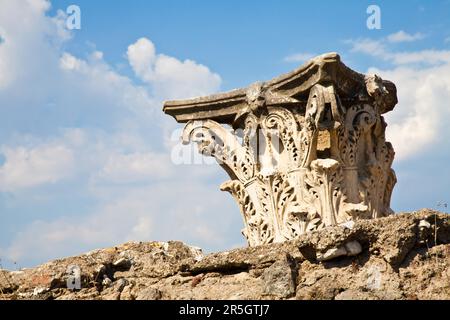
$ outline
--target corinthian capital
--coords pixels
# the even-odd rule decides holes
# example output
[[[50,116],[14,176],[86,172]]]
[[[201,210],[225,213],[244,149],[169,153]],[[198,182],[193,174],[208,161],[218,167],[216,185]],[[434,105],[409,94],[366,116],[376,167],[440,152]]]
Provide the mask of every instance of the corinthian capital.
[[[365,75],[355,72],[344,65],[336,53],[330,53],[315,58],[294,71],[271,80],[254,84],[249,87],[205,97],[180,101],[169,101],[164,104],[164,112],[172,116],[179,122],[187,122],[183,135],[183,143],[196,143],[201,153],[215,158],[228,174],[231,180],[223,184],[221,189],[230,193],[238,203],[244,222],[243,234],[251,245],[283,241],[294,238],[303,233],[354,220],[374,218],[391,214],[390,199],[396,180],[394,172],[391,168],[394,152],[390,143],[385,140],[385,123],[382,114],[392,110],[397,102],[395,85],[375,75]]]

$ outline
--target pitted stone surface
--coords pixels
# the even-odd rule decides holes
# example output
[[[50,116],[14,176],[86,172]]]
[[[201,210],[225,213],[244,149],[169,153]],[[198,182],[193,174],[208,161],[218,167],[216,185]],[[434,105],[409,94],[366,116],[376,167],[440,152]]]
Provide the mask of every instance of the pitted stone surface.
[[[242,232],[250,246],[286,241],[308,232],[361,219],[371,219],[387,216],[393,213],[390,207],[391,194],[397,178],[391,167],[394,159],[394,149],[385,137],[386,124],[383,115],[393,109],[397,102],[396,86],[376,75],[365,75],[355,72],[344,65],[336,53],[329,53],[315,58],[296,70],[266,82],[259,82],[244,88],[225,93],[187,100],[165,102],[163,111],[182,123],[187,122],[182,137],[183,144],[196,143],[202,154],[214,157],[231,178],[221,186],[221,190],[229,192],[237,202],[244,220],[244,228]],[[336,248],[334,255],[345,255],[345,248]],[[229,124],[234,130],[226,129]]]
[[[422,210],[412,214],[393,215],[385,218],[357,221],[350,229],[344,226],[336,226],[302,235],[297,239],[284,242],[203,255],[199,250],[179,242],[131,242],[112,248],[96,250],[83,255],[52,261],[35,268],[18,271],[0,270],[0,299],[106,299],[111,300],[158,299],[450,299],[450,216],[427,210]],[[81,290],[67,289],[68,267],[74,265],[79,266],[81,275]],[[347,253],[321,262],[319,257],[331,249],[344,247]],[[361,251],[350,249],[348,243],[360,243]],[[422,233],[425,220],[432,232]]]

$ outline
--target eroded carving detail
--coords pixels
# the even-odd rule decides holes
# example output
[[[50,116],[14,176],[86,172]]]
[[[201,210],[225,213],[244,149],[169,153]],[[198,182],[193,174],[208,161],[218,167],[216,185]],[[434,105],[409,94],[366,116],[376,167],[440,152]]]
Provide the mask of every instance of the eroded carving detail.
[[[221,190],[230,192],[239,205],[244,221],[243,233],[250,246],[292,239],[304,233],[351,220],[376,218],[391,214],[390,199],[396,180],[395,174],[391,167],[394,157],[392,145],[385,140],[385,123],[382,114],[393,109],[397,101],[395,86],[375,75],[365,76],[350,70],[341,63],[338,55],[330,54],[316,58],[297,71],[265,83],[258,83],[245,90],[239,90],[226,94],[193,100],[167,103],[164,111],[174,115],[178,120],[189,119],[183,134],[183,143],[196,142],[203,154],[213,156],[232,178],[221,186]],[[234,130],[227,130],[222,124],[230,124]],[[199,108],[199,112],[193,112],[193,105]],[[183,114],[180,110],[185,110],[185,119]]]

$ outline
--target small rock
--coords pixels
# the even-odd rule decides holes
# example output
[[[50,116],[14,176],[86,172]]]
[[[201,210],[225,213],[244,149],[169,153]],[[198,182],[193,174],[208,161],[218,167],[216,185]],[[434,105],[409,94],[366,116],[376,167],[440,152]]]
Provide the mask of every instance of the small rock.
[[[370,290],[377,290],[381,288],[382,280],[381,268],[377,265],[373,265],[372,267],[371,265],[367,271],[367,273],[366,288]]]
[[[424,220],[421,220],[418,225],[419,226],[418,243],[424,245],[426,245],[429,239],[432,235],[431,225],[428,221]]]
[[[125,258],[121,258],[119,259],[113,263],[113,266],[117,268],[125,269],[129,269],[131,265],[131,261],[129,259]]]
[[[33,294],[29,292],[26,292],[22,293],[18,293],[18,297],[22,299],[29,299],[31,298]]]
[[[345,228],[349,229],[353,229],[353,228],[355,224],[355,222],[351,220],[349,221],[348,221],[344,223],[341,224],[341,226],[343,226]]]
[[[124,288],[128,285],[128,281],[126,279],[120,278],[122,279],[117,280],[115,284],[115,288],[118,292],[122,292]]]
[[[127,285],[122,291],[120,295],[120,300],[134,300],[135,298],[132,292],[133,285]]]
[[[111,300],[116,301],[114,300],[119,300],[120,296],[120,292],[113,292],[102,296],[101,299],[104,300]]]
[[[358,241],[351,241],[342,246],[335,248],[330,249],[325,252],[326,253],[321,254],[317,254],[317,260],[322,262],[337,258],[343,256],[355,256],[362,252],[362,248]]]
[[[49,291],[49,288],[43,287],[36,287],[33,292],[34,297],[35,296],[43,294]]]
[[[194,260],[197,262],[201,261],[203,259],[204,255],[201,248],[192,246],[188,246],[188,247],[190,251],[194,257]]]
[[[149,287],[138,292],[136,299],[137,300],[159,300],[162,298],[162,294],[161,291],[155,288]]]
[[[377,299],[375,296],[368,292],[366,292],[358,290],[349,289],[344,291],[340,293],[333,298],[336,300],[372,300]]]
[[[268,295],[276,296],[282,298],[286,298],[295,294],[295,274],[292,263],[289,260],[289,256],[284,259],[274,263],[268,268],[263,272],[261,277],[264,283],[263,292]]]
[[[345,248],[348,256],[355,256],[362,252],[362,248],[359,242],[357,241],[352,241],[345,244]]]
[[[341,246],[341,247],[329,249],[325,253],[321,254],[319,253],[317,256],[317,260],[323,262],[321,261],[326,261],[339,257],[347,255],[347,251],[344,246]]]
[[[102,284],[104,287],[108,287],[112,284],[112,280],[110,279],[105,275],[104,276],[104,280],[103,278]]]
[[[98,274],[104,274],[106,272],[106,268],[105,265],[101,265],[99,266],[95,269],[95,273]]]
[[[431,224],[427,221],[425,220],[421,220],[419,223],[419,228],[424,228],[428,229],[431,228]]]
[[[196,276],[192,279],[191,286],[192,287],[194,288],[195,287],[201,282],[203,278],[203,274],[200,274]]]

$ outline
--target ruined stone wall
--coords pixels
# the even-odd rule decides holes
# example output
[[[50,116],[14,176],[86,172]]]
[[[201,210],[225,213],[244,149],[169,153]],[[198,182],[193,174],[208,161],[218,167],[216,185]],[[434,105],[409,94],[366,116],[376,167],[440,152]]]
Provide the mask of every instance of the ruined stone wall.
[[[0,271],[0,299],[241,299],[450,299],[450,217],[446,214],[436,214],[428,209],[411,214],[404,214],[371,220],[363,220],[344,226],[329,227],[324,230],[308,233],[290,241],[203,255],[200,250],[178,242],[129,243],[112,248],[97,250],[79,256],[53,261],[38,267],[21,271]],[[68,270],[74,265],[80,268],[81,290],[67,290]]]

